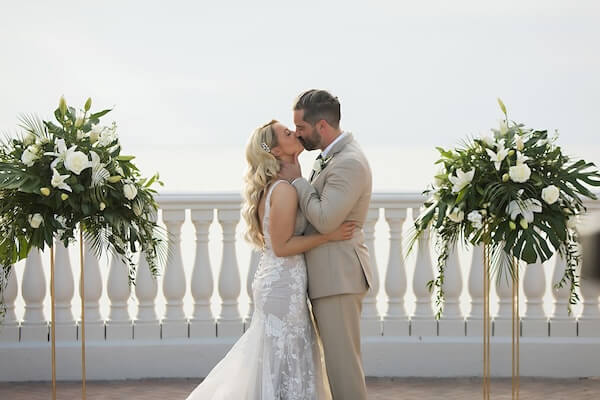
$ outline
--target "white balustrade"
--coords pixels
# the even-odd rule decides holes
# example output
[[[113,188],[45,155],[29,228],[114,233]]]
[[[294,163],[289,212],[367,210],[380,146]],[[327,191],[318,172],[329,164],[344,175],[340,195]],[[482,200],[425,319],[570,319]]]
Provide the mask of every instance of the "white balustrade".
[[[0,342],[14,343],[19,341],[19,323],[15,311],[15,302],[18,292],[18,287],[15,268],[13,265],[12,270],[8,277],[8,281],[4,293],[3,298],[6,308],[4,318],[0,327]]]
[[[375,234],[375,225],[379,217],[379,208],[369,208],[366,220],[363,227],[363,231],[365,236],[365,241],[369,251],[372,275],[371,286],[363,300],[363,305],[361,319],[361,333],[368,336],[377,336],[381,335],[381,320],[377,308],[377,297],[379,290],[379,278],[376,254],[374,246]]]
[[[41,251],[32,248],[25,262],[22,286],[22,296],[25,303],[25,311],[21,329],[21,341],[46,342],[49,340],[49,336],[48,324],[43,312],[43,303],[48,291],[48,285],[45,276],[41,258]]]
[[[437,336],[437,322],[434,315],[432,300],[433,294],[428,290],[427,283],[434,279],[433,268],[430,249],[430,234],[429,230],[425,230],[418,239],[418,251],[416,255],[416,261],[413,279],[413,289],[416,299],[416,304],[414,312],[411,318],[411,336]],[[413,215],[418,215],[418,210],[413,210]]]
[[[217,332],[219,336],[232,337],[240,336],[243,332],[243,322],[238,309],[238,298],[240,294],[241,287],[240,276],[235,245],[235,230],[240,218],[240,214],[239,210],[218,209],[218,218],[223,230],[223,249],[221,265],[218,281],[218,290],[221,300],[221,311],[217,319]]]
[[[525,304],[526,308],[522,318],[522,336],[548,336],[548,319],[544,312],[543,303],[543,298],[546,288],[545,265],[541,262],[537,262],[533,264],[528,264],[525,268],[523,280],[523,292],[526,297]]]
[[[55,287],[56,311],[55,317],[56,325],[56,341],[72,341],[76,339],[77,335],[77,329],[74,319],[71,305],[74,294],[74,280],[72,268],[68,250],[62,242],[55,240],[54,248],[55,250],[55,276],[56,280]]]
[[[85,329],[86,341],[103,341],[105,338],[105,328],[104,321],[100,313],[100,299],[102,295],[103,285],[99,262],[90,242],[84,239],[84,274],[85,316]]]
[[[129,340],[133,338],[133,326],[128,311],[128,302],[131,293],[128,278],[128,267],[118,255],[113,255],[110,264],[107,285],[107,291],[108,297],[111,303],[109,315],[106,324],[106,340]]]
[[[483,333],[483,317],[484,303],[483,305],[484,293],[483,281],[484,275],[484,262],[483,258],[484,250],[482,245],[478,245],[473,247],[472,257],[469,270],[468,289],[470,297],[471,309],[466,319],[467,323],[466,328],[466,332],[467,336],[477,336],[482,337]]]
[[[457,251],[456,245],[452,245],[449,249],[448,257],[444,274],[444,279],[443,288],[445,296],[445,300],[442,318],[439,321],[439,336],[465,336],[465,319],[461,311],[460,304],[460,297],[462,293],[463,286],[462,279],[462,273]]]
[[[562,288],[555,288],[554,285],[560,282],[564,274],[566,267],[566,262],[564,258],[557,254],[553,276],[551,281],[553,298],[553,313],[550,319],[550,336],[555,337],[573,337],[577,335],[577,322],[573,313],[569,315],[568,307],[569,303],[570,288],[568,283],[564,284]]]
[[[388,260],[385,276],[385,290],[387,297],[387,309],[383,318],[384,336],[409,336],[409,321],[405,306],[404,298],[407,290],[407,280],[402,243],[402,228],[407,215],[407,209],[399,208],[385,208],[385,218],[389,226],[390,240],[390,244]]]
[[[244,285],[248,295],[248,312],[242,318],[239,301],[242,284],[236,247],[248,244],[236,241],[236,228],[240,219],[241,196],[234,194],[160,195],[162,219],[169,233],[169,255],[160,280],[153,277],[143,254],[139,255],[135,291],[137,306],[134,312],[128,278],[128,266],[114,255],[108,266],[108,274],[102,274],[99,261],[88,242],[84,246],[86,337],[89,347],[88,364],[93,365],[99,346],[111,355],[103,363],[112,365],[101,370],[89,369],[88,376],[103,379],[149,376],[189,376],[207,373],[249,325],[253,314],[252,283],[261,252],[250,251],[250,257],[239,261],[249,265]],[[430,232],[425,232],[416,243],[414,275],[407,272],[403,251],[403,229],[409,208],[414,216],[421,201],[420,195],[375,193],[363,228],[373,267],[372,288],[364,299],[361,321],[365,372],[377,376],[479,374],[483,308],[483,254],[481,245],[474,247],[467,280],[463,283],[461,244],[451,249],[445,271],[444,287],[445,296],[444,313],[439,321],[435,321],[433,297],[426,284],[433,279],[437,254],[431,254]],[[599,288],[586,280],[580,281],[583,304],[573,308],[582,311],[579,319],[567,313],[569,286],[559,289],[546,286],[545,265],[538,263],[521,268],[521,286],[525,307],[521,307],[522,331],[529,349],[539,362],[521,365],[525,375],[600,374],[586,358],[594,353],[600,334]],[[0,354],[8,359],[32,353],[29,367],[19,371],[0,362],[0,380],[43,379],[48,370],[47,357],[35,356],[41,347],[48,351],[48,310],[49,253],[32,250],[24,263],[16,265],[4,294],[7,313],[0,329]],[[73,359],[63,367],[74,370],[65,376],[78,376],[79,353],[69,350],[76,341],[78,302],[74,300],[74,261],[61,243],[56,244],[56,318],[60,357]],[[494,282],[498,301],[493,332],[499,346],[510,340],[512,328],[512,280],[503,278]],[[376,260],[386,256],[379,253],[384,232],[379,230],[378,217],[383,212],[389,231],[389,251],[380,272]],[[188,209],[195,229],[195,247],[190,249],[180,235]],[[215,212],[222,231],[222,252],[219,260],[210,258],[219,246],[210,234]],[[452,370],[438,368],[433,360],[442,353],[448,355],[461,353]],[[557,256],[552,275],[552,285],[559,281],[564,271],[565,261]],[[163,317],[156,313],[160,281],[167,307]],[[103,316],[100,312],[104,285],[110,302],[109,315]],[[163,368],[147,362],[149,350],[166,360]],[[560,356],[565,362],[548,370],[544,365]],[[543,299],[553,298],[553,311],[547,316]],[[193,256],[193,265],[184,266],[183,254]],[[463,288],[469,292],[464,295],[470,306],[462,310]],[[137,362],[135,375],[126,369],[131,362]],[[600,202],[590,202],[591,208],[600,208]],[[184,310],[192,310],[188,322]],[[407,292],[408,276],[413,289]],[[185,296],[189,281],[190,296]],[[18,320],[25,307],[21,325]]]
[[[191,280],[191,291],[194,302],[194,309],[192,318],[190,320],[190,337],[212,337],[216,336],[216,323],[210,308],[210,300],[213,293],[214,283],[211,267],[208,244],[209,242],[209,228],[213,220],[214,212],[212,208],[205,210],[191,210],[191,218],[195,228],[196,238],[196,250],[192,275]]]
[[[185,220],[185,210],[165,210],[163,213],[163,220],[167,228],[169,235],[169,253],[163,279],[163,293],[166,300],[166,312],[162,324],[162,338],[182,338],[188,336],[188,326],[183,307],[183,299],[186,289],[186,279],[184,271],[181,250],[181,229],[182,225]]]

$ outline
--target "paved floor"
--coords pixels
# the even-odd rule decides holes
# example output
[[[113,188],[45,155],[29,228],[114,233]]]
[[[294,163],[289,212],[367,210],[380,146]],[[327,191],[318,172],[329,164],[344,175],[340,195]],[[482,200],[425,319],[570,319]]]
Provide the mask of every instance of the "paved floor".
[[[472,378],[450,379],[396,378],[382,379],[381,378],[368,379],[369,400],[425,400],[430,399],[459,400],[482,399],[480,379]],[[197,385],[198,381],[190,379],[149,379],[147,380],[110,381],[91,381],[87,383],[87,399],[92,400],[110,400],[133,399],[148,400],[170,400],[185,399],[186,395]],[[572,400],[600,400],[600,378],[554,380],[556,379],[546,379],[521,378],[520,400],[565,399]],[[0,383],[0,400],[34,400],[51,398],[51,388],[49,382],[26,382],[22,383]],[[57,386],[57,398],[61,400],[81,399],[80,382],[59,382]],[[502,379],[492,381],[492,400],[511,399],[511,379]]]

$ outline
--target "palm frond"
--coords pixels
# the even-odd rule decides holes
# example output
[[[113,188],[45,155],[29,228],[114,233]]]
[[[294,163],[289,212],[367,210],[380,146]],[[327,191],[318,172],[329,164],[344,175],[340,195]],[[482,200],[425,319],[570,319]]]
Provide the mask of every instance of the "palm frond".
[[[45,125],[42,119],[36,114],[26,114],[24,113],[19,116],[20,123],[18,126],[40,138],[47,138],[48,136],[47,130]]]

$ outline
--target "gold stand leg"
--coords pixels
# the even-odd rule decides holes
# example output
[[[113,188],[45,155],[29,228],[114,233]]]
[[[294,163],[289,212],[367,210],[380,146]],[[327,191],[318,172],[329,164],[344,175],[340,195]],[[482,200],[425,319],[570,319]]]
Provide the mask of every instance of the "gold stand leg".
[[[519,307],[519,264],[517,260],[513,258],[513,267],[514,271],[513,282],[512,311],[512,388],[512,400],[519,400],[519,379],[520,373],[519,368],[520,350],[519,352],[520,330]]]
[[[80,287],[81,309],[81,344],[82,348],[81,352],[82,362],[82,399],[85,400],[86,398],[86,367],[85,344],[85,303],[84,280],[84,266],[83,243],[83,236],[81,228],[80,230]]]
[[[55,276],[54,253],[54,247],[53,244],[50,248],[50,275],[51,309],[51,352],[52,374],[52,399],[56,400],[56,349],[55,326]]]
[[[484,292],[483,297],[484,307],[483,324],[483,400],[490,400],[491,388],[491,382],[490,377],[491,373],[490,368],[490,338],[491,334],[490,313],[490,301],[489,297],[490,293],[489,256],[489,250],[488,246],[484,246],[483,252],[484,260],[484,275],[483,290]]]

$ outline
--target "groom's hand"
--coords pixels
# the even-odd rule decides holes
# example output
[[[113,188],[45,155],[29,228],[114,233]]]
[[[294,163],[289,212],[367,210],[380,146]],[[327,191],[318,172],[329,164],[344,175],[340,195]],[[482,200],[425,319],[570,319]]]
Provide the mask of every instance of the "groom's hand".
[[[293,180],[302,176],[301,169],[298,159],[298,154],[294,154],[294,160],[292,163],[283,161],[281,161],[281,168],[279,174],[279,178],[286,180],[291,183]]]

